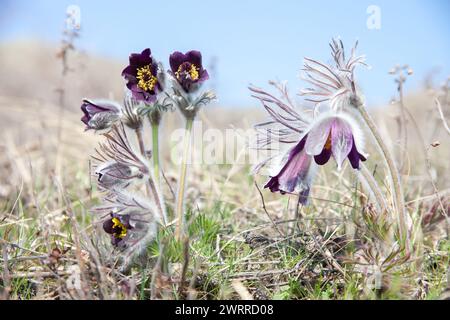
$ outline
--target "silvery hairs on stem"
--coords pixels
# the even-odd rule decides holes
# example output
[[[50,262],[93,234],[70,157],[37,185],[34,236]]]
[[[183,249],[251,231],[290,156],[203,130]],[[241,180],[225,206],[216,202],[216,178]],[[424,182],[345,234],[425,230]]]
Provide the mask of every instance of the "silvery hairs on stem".
[[[318,107],[323,103],[328,103],[331,109],[338,110],[350,105],[350,101],[356,93],[358,98],[363,99],[355,84],[354,77],[354,71],[357,65],[362,65],[367,66],[364,55],[357,56],[356,53],[358,42],[357,41],[351,51],[350,57],[346,59],[343,42],[340,40],[332,39],[330,44],[331,52],[334,64],[328,65],[317,60],[305,57],[302,77],[306,81],[313,87],[302,89],[299,95],[306,96],[305,100],[314,103]]]
[[[207,90],[203,92],[198,95],[195,95],[195,92],[186,92],[175,78],[172,77],[171,84],[173,92],[170,97],[180,111],[186,118],[191,119],[195,118],[196,115],[201,106],[205,106],[212,102],[212,101],[216,100],[216,94],[211,90]]]
[[[131,193],[124,190],[116,190],[108,195],[104,200],[102,205],[93,210],[100,215],[98,223],[102,224],[104,231],[111,235],[111,240],[113,245],[118,252],[122,263],[122,267],[126,267],[134,257],[138,256],[156,236],[157,228],[157,224],[161,222],[161,218],[153,203],[148,200]]]

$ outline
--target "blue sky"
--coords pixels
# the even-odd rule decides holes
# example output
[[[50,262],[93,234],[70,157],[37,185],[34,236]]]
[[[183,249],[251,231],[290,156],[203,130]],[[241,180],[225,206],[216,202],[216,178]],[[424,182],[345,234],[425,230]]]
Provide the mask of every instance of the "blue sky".
[[[303,55],[329,61],[328,43],[331,37],[338,36],[350,47],[357,38],[360,43],[360,52],[365,53],[372,69],[358,71],[358,78],[370,104],[386,103],[395,93],[395,85],[387,72],[393,65],[408,63],[414,70],[414,75],[407,85],[407,89],[413,90],[419,87],[428,73],[435,68],[440,68],[437,80],[444,80],[450,73],[450,1],[444,0],[379,0],[306,1],[300,0],[271,1],[267,0],[217,1],[206,0],[136,1],[38,0],[34,1],[18,0],[14,1],[0,0],[0,41],[5,42],[20,39],[36,38],[55,43],[59,41],[67,6],[73,4],[78,5],[81,10],[82,36],[77,45],[88,52],[114,58],[126,64],[129,53],[138,51],[150,46],[154,55],[167,66],[168,55],[175,50],[186,51],[194,48],[202,51],[207,66],[216,61],[216,68],[210,73],[213,79],[211,83],[217,90],[221,104],[232,106],[255,105],[247,90],[248,84],[265,85],[269,79],[288,80],[292,92],[296,92],[304,84],[299,78]],[[381,30],[369,30],[365,24],[369,16],[366,11],[369,5],[377,5],[381,11]]]

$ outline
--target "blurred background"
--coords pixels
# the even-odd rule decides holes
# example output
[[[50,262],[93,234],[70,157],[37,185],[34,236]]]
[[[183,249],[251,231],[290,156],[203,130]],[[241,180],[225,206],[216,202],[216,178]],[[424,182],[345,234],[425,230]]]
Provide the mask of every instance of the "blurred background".
[[[120,95],[124,83],[120,76],[121,69],[126,65],[129,54],[150,46],[155,57],[168,66],[168,55],[174,51],[200,50],[211,75],[209,85],[217,89],[220,105],[228,107],[250,107],[255,105],[247,90],[248,84],[263,85],[269,80],[287,80],[295,93],[303,84],[299,78],[303,57],[308,56],[327,61],[329,57],[328,42],[332,37],[340,37],[349,48],[358,39],[360,43],[360,52],[366,54],[371,70],[359,70],[360,84],[370,105],[387,104],[396,91],[388,72],[395,64],[408,64],[414,71],[414,76],[406,83],[407,89],[418,90],[430,81],[441,82],[450,74],[449,56],[450,48],[450,2],[446,0],[351,1],[253,0],[237,2],[218,1],[213,4],[207,0],[139,1],[114,2],[103,0],[94,1],[10,0],[0,0],[0,94],[36,98],[55,99],[54,88],[58,85],[61,63],[56,57],[63,37],[63,31],[73,23],[78,24],[80,37],[74,41],[77,55],[71,66],[78,74],[77,81],[71,81],[69,95],[77,99],[81,96],[93,96]],[[66,13],[75,12],[75,18],[66,22]]]

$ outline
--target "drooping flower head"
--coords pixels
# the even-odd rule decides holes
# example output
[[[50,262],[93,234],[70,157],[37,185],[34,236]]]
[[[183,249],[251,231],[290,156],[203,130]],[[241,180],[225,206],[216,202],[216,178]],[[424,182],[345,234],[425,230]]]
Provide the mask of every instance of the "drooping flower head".
[[[92,100],[84,99],[81,108],[84,114],[81,120],[86,126],[86,130],[102,130],[110,128],[121,116],[122,113],[120,105],[112,101],[104,100]]]
[[[156,101],[158,93],[162,91],[162,85],[160,79],[162,72],[156,61],[152,58],[150,49],[148,48],[139,53],[132,53],[129,58],[129,65],[122,71],[122,75],[127,81],[126,87],[132,92],[133,97],[137,100],[149,103]]]
[[[202,61],[202,57],[199,51],[192,50],[184,54],[178,51],[175,52],[170,55],[169,60],[171,69],[169,72],[181,86],[186,93],[190,93],[196,91],[199,87],[201,83],[209,78],[208,72],[203,68]]]
[[[288,193],[296,193],[300,195],[300,202],[306,204],[317,166],[326,164],[333,155],[340,170],[344,160],[348,158],[353,169],[359,169],[360,161],[365,161],[367,157],[362,151],[363,145],[363,135],[355,120],[349,114],[342,112],[330,111],[315,117],[307,116],[305,108],[301,114],[293,104],[284,86],[272,83],[282,93],[282,99],[277,98],[273,95],[262,90],[253,87],[249,88],[269,113],[271,120],[256,126],[258,135],[257,150],[275,150],[275,155],[265,159],[255,167],[254,172],[260,173],[265,167],[270,178],[265,187],[273,192]]]
[[[118,189],[123,189],[127,187],[133,179],[143,178],[144,175],[134,167],[127,165],[121,162],[113,161],[109,161],[103,163],[96,168],[95,173],[97,176],[98,184],[101,189],[109,190]]]
[[[360,151],[362,147],[362,136],[359,129],[353,119],[344,114],[337,114],[333,113],[323,115],[311,123],[310,128],[306,130],[302,138],[294,147],[290,149],[279,172],[275,175],[266,183],[265,188],[269,188],[273,192],[287,193],[298,192],[307,199],[313,174],[313,168],[312,161],[319,165],[325,165],[333,155],[340,170],[345,159],[348,158],[353,169],[359,169],[359,161],[366,161],[366,156]]]

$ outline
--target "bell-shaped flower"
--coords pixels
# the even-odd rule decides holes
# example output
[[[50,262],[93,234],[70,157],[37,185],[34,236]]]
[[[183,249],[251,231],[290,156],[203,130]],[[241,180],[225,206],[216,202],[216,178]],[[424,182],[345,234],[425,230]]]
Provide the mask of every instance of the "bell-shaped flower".
[[[111,235],[112,244],[115,246],[121,247],[121,243],[123,242],[127,235],[133,228],[130,223],[130,215],[119,215],[111,213],[109,218],[103,222],[103,228],[105,232]]]
[[[306,203],[315,174],[317,165],[325,165],[333,155],[337,163],[338,169],[342,168],[343,161],[348,158],[353,169],[359,169],[360,161],[365,161],[367,157],[362,150],[363,146],[363,135],[361,130],[354,119],[348,113],[331,111],[321,114],[313,118],[306,115],[305,110],[301,114],[294,105],[288,95],[285,87],[272,83],[281,92],[283,99],[278,98],[260,89],[250,87],[254,95],[263,105],[272,119],[256,126],[258,134],[257,150],[275,150],[275,155],[266,158],[255,167],[254,172],[259,173],[266,167],[270,177],[265,186],[273,192],[300,194],[300,203]]]

